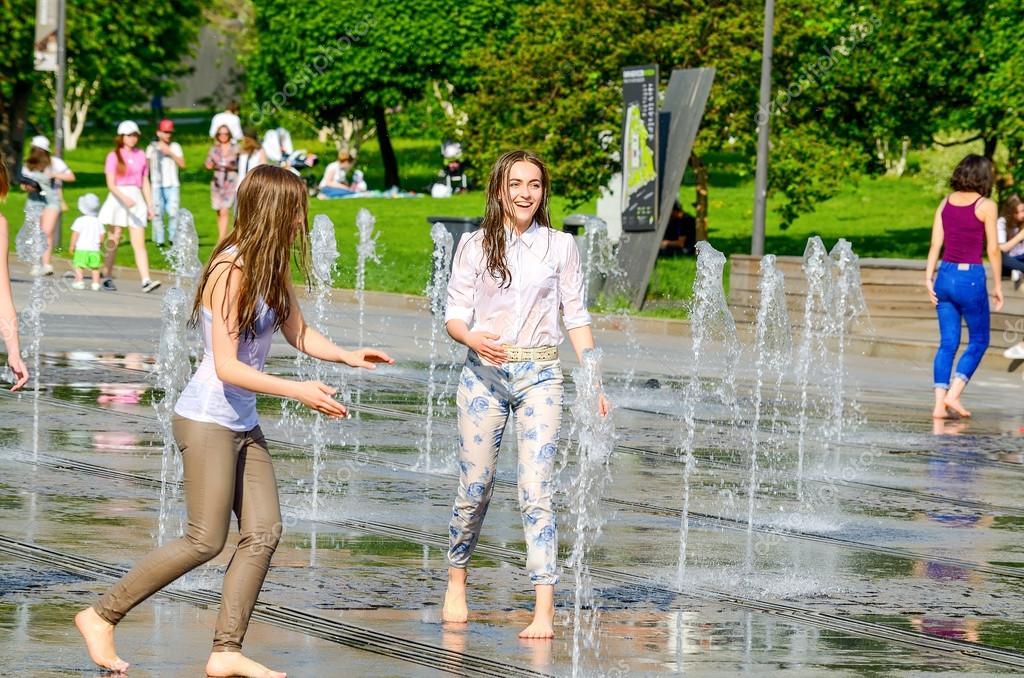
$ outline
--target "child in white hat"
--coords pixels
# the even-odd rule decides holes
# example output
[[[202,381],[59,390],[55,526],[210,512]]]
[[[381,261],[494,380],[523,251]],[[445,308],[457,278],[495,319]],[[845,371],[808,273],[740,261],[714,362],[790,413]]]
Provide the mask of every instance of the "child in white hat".
[[[82,215],[75,220],[71,227],[71,236],[69,251],[73,257],[75,280],[71,286],[75,289],[85,289],[83,269],[90,269],[92,277],[91,290],[96,291],[101,290],[100,271],[103,261],[100,248],[105,236],[105,227],[97,215],[100,209],[100,199],[92,192],[79,197],[78,208]]]

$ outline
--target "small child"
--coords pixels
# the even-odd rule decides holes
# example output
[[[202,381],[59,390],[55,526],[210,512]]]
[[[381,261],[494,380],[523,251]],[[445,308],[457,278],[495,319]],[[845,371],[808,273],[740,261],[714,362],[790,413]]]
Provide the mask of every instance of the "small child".
[[[100,277],[100,269],[103,261],[100,248],[105,235],[105,227],[97,216],[100,209],[100,199],[91,192],[80,197],[77,204],[82,215],[73,222],[69,251],[72,255],[75,269],[75,280],[71,286],[75,289],[85,289],[85,282],[83,278],[83,269],[91,269],[92,277],[91,291],[101,290]]]

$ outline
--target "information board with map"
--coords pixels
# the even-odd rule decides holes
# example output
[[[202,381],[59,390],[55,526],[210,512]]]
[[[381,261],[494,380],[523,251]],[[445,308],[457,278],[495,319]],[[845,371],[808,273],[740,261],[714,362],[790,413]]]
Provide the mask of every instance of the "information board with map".
[[[622,155],[622,229],[627,232],[655,231],[658,223],[658,175],[655,152],[658,148],[658,68],[656,64],[623,68],[623,83],[624,113]]]

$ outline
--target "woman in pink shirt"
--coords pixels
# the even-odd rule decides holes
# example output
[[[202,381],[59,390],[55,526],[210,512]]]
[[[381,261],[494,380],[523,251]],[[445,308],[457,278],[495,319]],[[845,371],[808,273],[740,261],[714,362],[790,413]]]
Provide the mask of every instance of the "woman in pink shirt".
[[[124,227],[128,227],[131,244],[142,283],[142,290],[148,293],[160,286],[159,282],[151,280],[145,243],[145,230],[148,220],[154,216],[151,188],[148,176],[148,163],[144,152],[138,148],[140,129],[134,121],[126,120],[118,126],[114,150],[107,154],[105,165],[105,176],[109,193],[99,213],[99,219],[105,225],[112,227],[107,236],[103,288],[112,291],[117,289],[111,278],[113,264]]]

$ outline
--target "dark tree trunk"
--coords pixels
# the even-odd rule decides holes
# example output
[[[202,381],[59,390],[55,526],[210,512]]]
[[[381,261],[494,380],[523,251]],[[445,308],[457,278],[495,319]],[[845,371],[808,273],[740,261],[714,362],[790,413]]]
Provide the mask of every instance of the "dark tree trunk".
[[[984,156],[990,160],[993,160],[997,148],[998,138],[994,136],[984,138]]]
[[[376,106],[374,110],[374,117],[381,156],[383,163],[385,176],[384,180],[385,188],[400,187],[397,159],[392,145],[387,126],[386,112],[382,106]]]
[[[3,116],[0,120],[0,147],[9,166],[13,171],[12,176],[16,176],[20,170],[31,89],[31,81],[23,80],[16,80],[12,87],[12,95],[10,100],[0,105],[0,112]]]
[[[696,222],[696,241],[702,241],[707,240],[708,234],[708,170],[699,155],[691,152],[690,165],[695,174],[696,200],[695,214]]]

